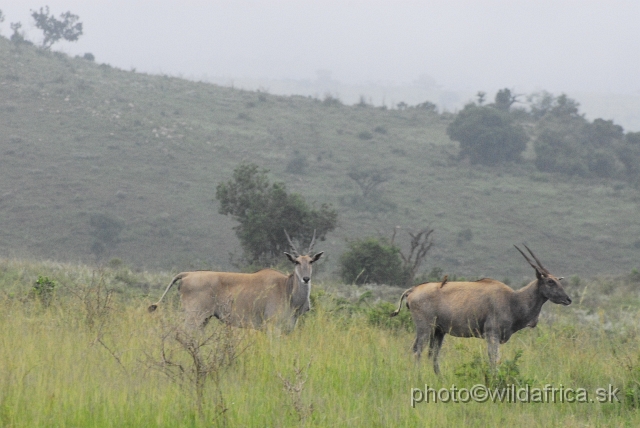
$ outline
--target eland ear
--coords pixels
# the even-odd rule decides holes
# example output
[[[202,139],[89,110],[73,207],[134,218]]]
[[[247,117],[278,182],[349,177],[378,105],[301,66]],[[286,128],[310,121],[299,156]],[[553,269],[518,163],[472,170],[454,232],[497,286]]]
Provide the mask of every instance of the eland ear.
[[[287,257],[292,263],[297,264],[298,262],[292,255],[286,252],[283,253],[287,256]]]
[[[321,257],[324,253],[325,252],[320,252],[316,254],[312,257],[312,259],[310,263],[314,263],[316,261],[321,258]]]

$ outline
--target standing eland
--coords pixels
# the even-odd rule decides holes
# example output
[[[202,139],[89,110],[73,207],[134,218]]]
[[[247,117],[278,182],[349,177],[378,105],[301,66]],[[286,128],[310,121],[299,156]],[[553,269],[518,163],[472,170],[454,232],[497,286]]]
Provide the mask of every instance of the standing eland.
[[[285,233],[294,254],[284,253],[295,266],[293,273],[286,275],[269,268],[250,274],[242,273],[203,271],[183,272],[175,276],[158,302],[149,306],[148,311],[153,312],[173,285],[180,280],[179,290],[187,324],[194,327],[204,327],[212,316],[232,326],[258,329],[269,321],[281,322],[286,332],[293,330],[299,316],[310,310],[310,297],[312,266],[325,252],[320,252],[310,256],[316,238],[315,231],[306,255],[300,255],[285,230]]]
[[[535,327],[543,304],[548,300],[556,304],[571,305],[571,300],[561,285],[560,280],[545,269],[530,249],[525,246],[537,264],[534,264],[516,245],[516,248],[536,271],[536,279],[517,291],[498,281],[487,278],[472,282],[437,282],[421,284],[407,290],[401,296],[398,308],[390,316],[396,316],[402,308],[402,302],[406,297],[406,304],[410,311],[416,328],[416,338],[412,348],[418,362],[424,346],[429,341],[429,357],[433,358],[434,372],[439,374],[438,356],[445,334],[460,337],[473,337],[484,338],[488,344],[488,352],[491,369],[495,370],[499,355],[499,345],[507,342],[511,335],[527,326]]]

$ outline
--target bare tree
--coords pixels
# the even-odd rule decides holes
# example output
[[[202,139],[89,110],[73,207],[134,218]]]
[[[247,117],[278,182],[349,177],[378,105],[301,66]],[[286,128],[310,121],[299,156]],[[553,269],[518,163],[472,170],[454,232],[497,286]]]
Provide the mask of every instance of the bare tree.
[[[377,187],[391,179],[391,172],[387,169],[368,169],[366,170],[355,170],[348,173],[349,178],[355,181],[361,189],[364,198],[367,198],[373,195]]]
[[[235,330],[230,326],[222,324],[216,325],[206,331],[177,327],[172,323],[164,325],[159,333],[160,339],[160,357],[147,353],[147,366],[166,375],[169,379],[194,393],[196,409],[200,416],[204,416],[205,388],[210,381],[217,397],[215,405],[217,417],[222,418],[217,421],[218,425],[227,425],[225,413],[227,409],[224,401],[223,392],[220,384],[224,373],[248,346],[243,340],[244,335]]]
[[[400,255],[403,261],[403,268],[407,274],[407,286],[409,287],[413,285],[413,281],[420,267],[426,258],[433,245],[432,235],[435,230],[428,226],[414,233],[407,231],[410,237],[410,245],[408,253],[406,253],[400,250]],[[391,241],[392,246],[393,245],[397,231],[401,227],[397,226],[394,230]]]
[[[476,96],[478,105],[482,106],[484,103],[486,99],[486,92],[482,91],[479,91]]]
[[[283,389],[290,398],[291,404],[297,415],[300,422],[304,422],[313,412],[314,409],[313,404],[306,404],[302,397],[304,386],[308,378],[309,374],[308,372],[312,361],[310,360],[306,367],[299,364],[298,356],[296,356],[294,363],[294,374],[295,379],[290,379],[284,376],[280,373],[277,374],[283,384]]]

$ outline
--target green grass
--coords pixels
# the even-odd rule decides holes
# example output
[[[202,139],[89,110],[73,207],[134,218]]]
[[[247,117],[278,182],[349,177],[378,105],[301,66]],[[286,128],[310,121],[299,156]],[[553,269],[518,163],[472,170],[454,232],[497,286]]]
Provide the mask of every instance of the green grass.
[[[428,271],[438,265],[445,273],[471,277],[511,278],[518,285],[533,273],[511,245],[527,242],[551,272],[559,276],[617,274],[635,268],[640,254],[639,191],[624,184],[598,180],[579,180],[537,172],[530,161],[497,169],[467,165],[456,160],[459,147],[445,136],[451,114],[437,115],[413,108],[403,111],[325,103],[319,99],[297,96],[284,97],[162,76],[141,74],[25,46],[17,47],[0,37],[0,222],[0,254],[6,257],[49,259],[64,262],[96,263],[91,250],[94,239],[89,219],[99,213],[123,221],[124,227],[117,240],[96,262],[103,263],[116,257],[139,269],[187,270],[201,268],[232,269],[228,253],[240,251],[231,220],[218,214],[214,186],[229,179],[234,168],[242,161],[250,161],[271,170],[271,179],[286,182],[289,190],[300,193],[310,202],[331,203],[338,208],[340,225],[317,249],[325,251],[323,279],[334,276],[337,261],[347,240],[382,234],[390,238],[395,225],[415,230],[430,224],[435,230],[435,245],[424,268]],[[390,169],[393,178],[381,187],[384,210],[376,210],[376,204],[341,205],[361,192],[347,174],[357,167]],[[304,157],[309,164],[303,175],[285,172],[288,162]],[[395,241],[408,246],[408,235],[400,231]],[[460,243],[459,233],[470,230],[472,239]]]
[[[2,260],[0,264],[0,425],[10,427],[45,426],[264,426],[480,426],[636,426],[640,421],[637,383],[640,379],[638,310],[615,301],[638,286],[627,278],[582,280],[582,285],[569,289],[575,303],[567,308],[546,303],[539,327],[518,332],[501,348],[502,368],[512,368],[506,382],[527,381],[532,389],[545,387],[585,388],[593,399],[596,388],[611,385],[621,390],[619,403],[419,403],[411,407],[411,390],[426,385],[435,388],[467,388],[486,381],[486,345],[482,340],[446,337],[441,356],[441,375],[437,377],[426,359],[416,366],[410,351],[414,333],[377,326],[367,315],[385,289],[373,290],[367,304],[351,297],[350,287],[335,283],[315,286],[313,311],[305,315],[292,334],[235,329],[227,331],[216,321],[195,338],[222,332],[231,336],[201,349],[217,356],[230,351],[236,358],[204,383],[202,407],[199,411],[193,383],[188,376],[192,361],[175,340],[175,328],[182,328],[176,292],[152,315],[145,308],[157,296],[170,276],[165,273],[131,272],[122,266],[95,271],[85,266]],[[55,298],[46,309],[30,291],[40,274],[56,281]],[[160,367],[163,336],[167,359],[183,365],[186,376],[169,378],[179,372]],[[149,295],[134,287],[124,286],[120,279],[123,275],[138,283],[153,282]],[[114,290],[108,305],[96,304],[98,287],[105,291]],[[608,295],[601,292],[608,281],[615,283]]]

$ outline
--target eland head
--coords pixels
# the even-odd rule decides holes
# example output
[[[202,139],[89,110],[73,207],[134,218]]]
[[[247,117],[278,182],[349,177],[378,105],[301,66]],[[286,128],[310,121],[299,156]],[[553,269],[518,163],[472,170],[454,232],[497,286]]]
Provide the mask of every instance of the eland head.
[[[319,260],[324,253],[322,251],[311,256],[311,252],[315,243],[316,236],[316,232],[314,229],[314,234],[308,249],[304,255],[300,254],[295,246],[286,230],[284,231],[292,251],[293,255],[287,252],[283,252],[291,262],[295,265],[294,270],[294,275],[301,287],[309,286],[312,273],[312,264]]]

